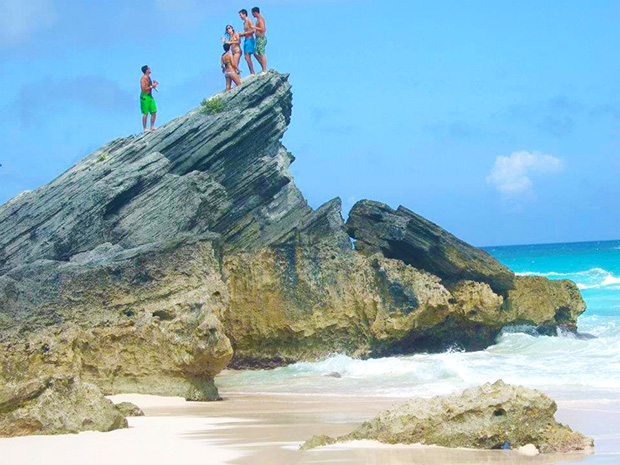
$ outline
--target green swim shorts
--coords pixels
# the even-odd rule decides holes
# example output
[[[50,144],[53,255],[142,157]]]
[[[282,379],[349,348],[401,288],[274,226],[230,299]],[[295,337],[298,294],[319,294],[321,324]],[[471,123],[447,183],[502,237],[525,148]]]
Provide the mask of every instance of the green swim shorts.
[[[267,38],[265,37],[256,37],[256,49],[255,51],[256,55],[263,55],[265,54],[265,50],[267,43]]]
[[[157,112],[157,108],[154,100],[152,96],[146,93],[140,93],[140,105],[142,114],[155,113]]]

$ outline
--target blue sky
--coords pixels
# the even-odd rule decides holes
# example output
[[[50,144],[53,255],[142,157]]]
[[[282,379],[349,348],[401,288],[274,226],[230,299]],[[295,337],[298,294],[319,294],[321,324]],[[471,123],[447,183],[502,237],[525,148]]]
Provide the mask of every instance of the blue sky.
[[[476,245],[485,245],[618,239],[620,219],[620,62],[616,56],[620,38],[620,1],[426,1],[270,0],[258,2],[268,22],[268,66],[291,74],[294,94],[293,121],[283,143],[298,157],[292,168],[297,184],[314,208],[336,196],[343,198],[345,218],[354,201],[365,198],[408,207]],[[224,25],[242,26],[236,11],[256,5],[237,1],[164,0],[136,1],[0,0],[0,141],[0,203],[46,183],[108,140],[140,131],[139,90],[140,67],[147,62],[160,82],[158,124],[181,115],[224,86],[218,63]]]

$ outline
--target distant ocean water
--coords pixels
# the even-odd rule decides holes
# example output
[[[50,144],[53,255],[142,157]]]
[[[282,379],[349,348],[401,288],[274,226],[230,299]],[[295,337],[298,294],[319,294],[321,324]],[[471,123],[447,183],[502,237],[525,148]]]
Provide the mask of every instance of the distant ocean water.
[[[364,396],[428,397],[458,391],[470,386],[502,379],[507,382],[538,388],[550,393],[562,393],[564,398],[577,395],[594,399],[620,399],[620,241],[490,247],[487,251],[520,275],[539,275],[554,279],[571,279],[577,283],[588,306],[578,323],[579,331],[595,335],[595,339],[578,339],[571,334],[560,334],[556,337],[537,336],[528,328],[509,328],[500,335],[496,344],[483,351],[475,352],[451,351],[439,354],[421,354],[366,360],[356,360],[338,353],[322,361],[298,363],[273,370],[231,372],[215,379],[223,392],[313,394]],[[335,372],[340,373],[340,378],[329,376]]]

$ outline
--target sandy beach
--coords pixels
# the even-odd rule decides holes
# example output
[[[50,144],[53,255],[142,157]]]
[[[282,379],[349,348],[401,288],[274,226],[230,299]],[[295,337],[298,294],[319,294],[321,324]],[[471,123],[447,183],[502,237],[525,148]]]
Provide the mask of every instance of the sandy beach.
[[[321,464],[336,463],[367,464],[560,464],[565,463],[614,464],[620,462],[620,434],[612,432],[620,431],[620,402],[612,399],[607,400],[567,399],[559,401],[558,420],[594,438],[596,447],[594,455],[549,455],[527,456],[514,451],[479,451],[416,446],[389,446],[366,441],[332,446],[304,452],[298,450],[300,444],[314,434],[338,435],[348,432],[355,426],[402,399],[314,395],[232,394],[223,393],[224,401],[207,403],[187,402],[182,399],[140,395],[122,395],[110,397],[114,402],[131,401],[140,406],[147,415],[129,419],[130,428],[107,433],[83,433],[76,435],[20,437],[0,440],[0,455],[2,464],[46,464],[51,465],[148,463],[152,465],[176,463],[243,464]]]

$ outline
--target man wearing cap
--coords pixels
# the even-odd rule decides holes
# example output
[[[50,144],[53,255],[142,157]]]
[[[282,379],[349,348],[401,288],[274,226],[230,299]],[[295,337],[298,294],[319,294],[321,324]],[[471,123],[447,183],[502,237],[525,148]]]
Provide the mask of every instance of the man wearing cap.
[[[141,68],[143,75],[140,82],[141,86],[140,103],[142,115],[143,129],[146,132],[148,114],[151,114],[150,132],[154,130],[154,125],[156,117],[157,108],[154,100],[152,96],[152,89],[156,88],[159,82],[155,81],[152,81],[150,77],[151,71],[147,64]]]

